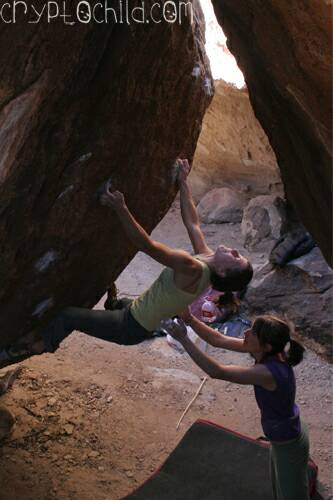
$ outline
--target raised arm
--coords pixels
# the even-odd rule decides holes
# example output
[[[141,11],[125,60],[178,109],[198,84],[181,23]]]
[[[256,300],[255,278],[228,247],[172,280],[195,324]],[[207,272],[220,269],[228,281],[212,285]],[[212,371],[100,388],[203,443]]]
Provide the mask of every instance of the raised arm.
[[[202,271],[202,265],[188,253],[182,250],[173,249],[152,239],[148,233],[144,229],[136,220],[131,213],[126,205],[124,197],[122,193],[118,191],[112,191],[108,188],[100,195],[100,201],[102,205],[112,207],[116,213],[130,241],[141,251],[150,256],[163,265],[170,267],[180,273],[193,277],[194,281],[200,278]]]
[[[238,352],[248,352],[244,346],[243,340],[236,338],[226,336],[220,333],[207,325],[198,319],[187,310],[182,314],[182,318],[195,332],[198,336],[214,347],[224,348],[225,349]]]
[[[186,328],[184,323],[177,325],[173,322],[172,324],[168,323],[168,327],[163,328],[177,340],[179,341],[192,359],[206,374],[215,379],[220,379],[244,385],[259,385],[269,390],[274,390],[276,387],[274,379],[270,371],[264,365],[258,364],[251,367],[245,367],[234,365],[226,365],[220,364],[199,349],[188,337],[186,332]]]
[[[188,160],[178,160],[178,179],[180,190],[180,202],[182,219],[186,228],[194,250],[195,254],[211,253],[212,251],[207,245],[203,234],[200,227],[200,224],[197,212],[187,180],[187,177],[190,171]]]

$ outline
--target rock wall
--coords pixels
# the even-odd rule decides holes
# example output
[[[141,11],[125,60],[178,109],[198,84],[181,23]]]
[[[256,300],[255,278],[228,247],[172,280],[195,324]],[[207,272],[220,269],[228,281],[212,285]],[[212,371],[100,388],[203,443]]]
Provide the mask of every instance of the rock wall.
[[[200,200],[204,194],[212,188],[228,186],[247,191],[249,196],[256,194],[265,194],[283,190],[280,174],[274,154],[266,136],[255,116],[246,89],[239,90],[231,84],[218,79],[215,83],[215,94],[205,116],[202,129],[195,154],[193,167],[190,178],[191,185],[195,199]]]
[[[257,117],[268,136],[277,158],[287,196],[294,206],[300,219],[318,242],[327,260],[332,262],[332,151],[331,134],[332,112],[331,86],[332,68],[332,2],[325,0],[264,0],[213,0],[214,9],[218,20],[228,39],[228,45],[244,74],[253,108]]]
[[[1,252],[0,275],[0,348],[33,328],[39,328],[64,306],[93,306],[134,255],[135,249],[130,245],[111,210],[99,205],[96,195],[97,188],[111,175],[115,187],[124,192],[130,208],[144,226],[150,231],[166,213],[176,193],[174,161],[181,152],[192,159],[200,131],[202,119],[213,93],[213,84],[204,49],[204,24],[200,7],[196,5],[193,25],[187,17],[181,23],[137,24],[79,24],[66,27],[60,19],[49,23],[29,24],[19,9],[15,24],[2,24],[0,35],[0,67],[1,77],[0,100],[0,244]],[[71,9],[75,9],[77,2],[71,2]],[[142,4],[132,1],[131,7]]]

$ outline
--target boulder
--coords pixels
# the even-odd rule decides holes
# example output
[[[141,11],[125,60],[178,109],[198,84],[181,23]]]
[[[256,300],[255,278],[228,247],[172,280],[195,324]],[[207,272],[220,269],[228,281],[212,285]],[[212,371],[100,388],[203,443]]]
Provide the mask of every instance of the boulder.
[[[286,315],[294,322],[297,329],[307,337],[313,339],[324,346],[326,354],[331,355],[332,344],[331,337],[332,333],[333,279],[333,271],[326,263],[318,247],[307,254],[289,262],[283,268],[279,267],[274,268],[269,264],[258,270],[248,289],[245,298],[245,303],[251,314],[260,314],[270,312]]]
[[[208,192],[202,199],[197,207],[199,216],[202,222],[207,224],[212,223],[227,223],[231,222],[234,223],[241,222],[243,215],[243,209],[246,203],[246,197],[241,193],[229,188],[217,188]]]
[[[272,193],[283,190],[282,182],[274,153],[265,134],[252,109],[247,89],[240,89],[219,79],[215,84],[215,93],[212,101],[205,115],[202,128],[194,158],[193,167],[189,179],[195,201],[199,201],[210,190],[217,187],[231,187],[241,190],[246,190],[249,196]]]
[[[287,218],[285,202],[280,196],[274,195],[263,195],[254,198],[249,202],[244,211],[241,227],[245,247],[251,250],[257,249],[265,249],[269,246],[272,247],[277,239],[279,239],[285,228],[287,223]]]
[[[227,44],[244,74],[254,112],[266,133],[277,158],[287,198],[295,208],[298,218],[306,227],[320,246],[327,260],[332,263],[332,136],[331,132],[332,120],[332,2],[327,0],[306,1],[302,0],[213,0],[215,14],[228,40]]]
[[[98,203],[96,192],[100,185],[111,176],[114,186],[124,192],[129,208],[149,233],[166,213],[176,194],[175,160],[181,153],[192,159],[200,131],[203,115],[213,96],[213,83],[204,47],[204,19],[198,2],[193,2],[193,22],[183,14],[182,22],[138,23],[78,23],[74,26],[65,25],[60,17],[48,23],[44,16],[39,23],[28,22],[33,13],[31,9],[25,14],[23,8],[17,8],[15,24],[1,24],[0,41],[0,67],[1,77],[0,100],[0,244],[1,252],[0,275],[0,348],[17,339],[32,329],[40,330],[64,306],[92,307],[133,257],[136,251],[125,236],[114,213]],[[70,2],[66,5],[67,13],[75,20],[77,2]],[[146,13],[154,2],[148,0],[145,4]],[[155,9],[155,18],[162,15],[163,9]],[[129,7],[142,5],[134,0]],[[8,3],[6,15],[11,7]]]

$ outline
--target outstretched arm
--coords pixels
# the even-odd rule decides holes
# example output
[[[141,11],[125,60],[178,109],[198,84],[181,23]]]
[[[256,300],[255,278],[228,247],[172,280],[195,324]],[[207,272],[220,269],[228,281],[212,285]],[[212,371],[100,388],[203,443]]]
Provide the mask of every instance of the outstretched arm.
[[[217,362],[199,349],[187,336],[185,324],[181,322],[178,326],[174,322],[163,328],[182,344],[182,345],[192,359],[206,374],[215,379],[220,379],[244,385],[259,385],[269,390],[274,390],[276,386],[274,379],[270,371],[263,365],[258,364],[251,367],[245,367],[233,365],[222,365]]]
[[[233,351],[247,353],[247,349],[244,347],[244,343],[242,339],[235,338],[226,336],[215,330],[204,323],[198,319],[190,313],[190,309],[186,310],[181,316],[185,323],[191,327],[195,332],[198,336],[214,347],[222,348]]]
[[[201,230],[197,212],[187,180],[187,177],[190,171],[188,160],[182,160],[178,159],[178,179],[180,190],[180,202],[182,219],[189,236],[195,253],[198,254],[208,253],[213,252],[206,243],[205,238]]]
[[[140,224],[138,223],[129,210],[125,202],[124,195],[117,190],[111,191],[111,189],[107,188],[100,197],[101,204],[108,207],[113,208],[121,222],[122,225],[130,241],[141,251],[146,251],[152,244],[152,239]]]
[[[100,201],[102,205],[113,208],[120,220],[125,232],[130,240],[137,248],[153,258],[160,263],[173,269],[183,274],[192,276],[195,278],[201,276],[202,268],[200,264],[187,252],[181,250],[173,249],[152,239],[148,233],[144,229],[136,220],[131,213],[126,205],[124,197],[122,193],[118,191],[112,191],[108,188],[101,194]]]

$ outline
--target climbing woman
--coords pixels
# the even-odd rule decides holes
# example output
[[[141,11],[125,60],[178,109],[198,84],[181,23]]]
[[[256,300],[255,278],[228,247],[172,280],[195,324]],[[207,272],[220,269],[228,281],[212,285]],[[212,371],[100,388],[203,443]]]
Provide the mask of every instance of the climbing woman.
[[[62,341],[74,330],[78,330],[94,337],[124,345],[133,345],[152,337],[153,332],[159,328],[160,320],[180,313],[211,284],[215,289],[236,291],[244,288],[252,278],[253,271],[250,262],[236,250],[220,245],[215,252],[207,246],[199,224],[199,220],[187,182],[187,178],[190,168],[187,160],[177,160],[182,220],[187,229],[196,257],[185,251],[171,248],[152,239],[133,217],[126,205],[122,192],[113,190],[107,184],[100,198],[101,204],[114,210],[118,217],[128,237],[137,249],[147,254],[165,267],[157,279],[146,292],[133,301],[125,300],[122,307],[103,311],[72,307],[66,308],[37,336],[21,338],[19,344],[9,346],[0,353],[0,367],[32,355],[44,352],[54,352]]]
[[[270,454],[270,465],[273,496],[275,500],[309,500],[307,469],[309,453],[309,444],[306,426],[301,421],[298,407],[295,403],[296,386],[293,367],[302,361],[304,349],[299,343],[291,338],[291,326],[283,320],[271,315],[264,315],[256,318],[251,328],[246,331],[244,340],[224,336],[214,330],[186,312],[178,322],[165,322],[163,328],[180,342],[195,363],[212,378],[224,380],[238,384],[253,385],[256,401],[261,413],[261,421],[264,433],[271,443]],[[227,365],[221,365],[201,351],[197,347],[187,336],[186,326],[183,320],[204,340],[216,347],[251,354],[255,361],[254,365],[250,367]],[[288,343],[290,346],[288,352],[284,351]]]

